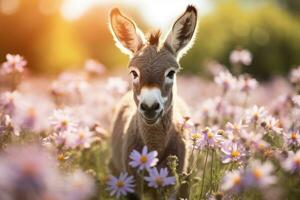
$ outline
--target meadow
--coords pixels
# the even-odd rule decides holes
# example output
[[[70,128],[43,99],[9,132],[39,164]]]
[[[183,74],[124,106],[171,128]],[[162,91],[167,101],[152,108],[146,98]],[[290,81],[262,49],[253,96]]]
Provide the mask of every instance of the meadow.
[[[110,157],[110,128],[115,107],[120,99],[131,87],[130,76],[123,72],[119,73],[108,72],[105,66],[94,60],[88,60],[80,71],[65,71],[56,77],[34,76],[28,71],[26,59],[19,55],[8,54],[1,65],[0,90],[0,200],[7,200],[52,200],[125,199],[128,193],[134,192],[138,188],[153,188],[158,192],[161,199],[174,199],[174,189],[184,185],[190,199],[269,199],[300,199],[300,67],[293,67],[288,77],[274,77],[271,81],[259,82],[248,74],[241,74],[242,69],[247,67],[252,61],[251,53],[246,50],[233,50],[228,59],[231,64],[232,73],[220,63],[212,62],[208,64],[207,71],[209,75],[206,79],[190,75],[179,75],[177,82],[179,95],[186,101],[191,111],[189,116],[183,116],[177,125],[189,134],[190,150],[188,170],[183,174],[176,174],[177,158],[173,156],[169,157],[168,169],[156,169],[157,153],[153,151],[134,152],[130,165],[138,171],[143,171],[144,182],[135,181],[133,176],[125,172],[116,176],[111,175],[107,164]],[[142,155],[152,157],[146,167],[137,162]],[[146,193],[142,199],[152,199]]]

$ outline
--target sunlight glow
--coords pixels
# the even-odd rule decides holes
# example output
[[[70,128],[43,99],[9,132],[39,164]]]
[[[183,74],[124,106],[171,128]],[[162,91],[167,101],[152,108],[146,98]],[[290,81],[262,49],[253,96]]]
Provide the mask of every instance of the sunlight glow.
[[[120,5],[127,5],[137,9],[137,10],[148,24],[152,25],[158,28],[163,29],[169,28],[170,23],[174,21],[174,19],[184,11],[186,6],[190,4],[194,5],[198,8],[200,16],[205,14],[210,11],[213,6],[210,0],[181,0],[174,2],[174,0],[168,0],[158,1],[154,2],[153,0],[95,0],[64,0],[61,10],[62,14],[66,19],[71,20],[76,20],[86,12],[90,8],[95,5],[112,5],[116,6]]]

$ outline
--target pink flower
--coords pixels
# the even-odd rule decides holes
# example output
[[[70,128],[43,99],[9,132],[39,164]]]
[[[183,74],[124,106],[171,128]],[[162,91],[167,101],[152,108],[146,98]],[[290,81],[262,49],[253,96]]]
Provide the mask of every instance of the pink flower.
[[[253,107],[246,110],[246,114],[245,118],[247,123],[257,123],[261,121],[262,121],[262,120],[267,114],[267,112],[265,108],[264,107],[260,107],[256,105],[253,106]]]
[[[291,131],[287,133],[285,133],[283,134],[285,142],[288,146],[297,147],[300,145],[300,135],[299,131],[295,130],[297,131]]]
[[[299,149],[296,153],[293,152],[289,152],[288,158],[285,159],[282,163],[282,167],[287,171],[292,172],[290,173],[295,173],[300,172],[300,151]]]
[[[290,81],[294,84],[300,84],[300,66],[298,66],[298,67],[291,70],[290,77]]]
[[[24,58],[19,55],[17,55],[7,54],[6,57],[7,61],[6,62],[2,64],[2,73],[4,74],[8,74],[16,72],[18,73],[22,73],[24,71],[24,67],[25,67],[27,63],[24,59]]]
[[[269,116],[268,116],[263,120],[262,125],[267,131],[272,131],[276,133],[280,133],[282,132],[282,128],[279,127],[279,120],[274,118],[275,117]]]
[[[218,85],[222,87],[225,92],[226,92],[231,89],[234,89],[236,85],[237,80],[236,79],[229,71],[224,71],[220,72],[217,76],[215,76],[214,80]]]
[[[247,65],[247,66],[251,64],[252,60],[252,56],[250,52],[249,51],[245,49],[240,49],[242,50],[235,50],[231,52],[230,57],[230,62],[233,64],[240,64]]]
[[[103,65],[98,62],[94,60],[90,59],[89,61],[88,59],[85,63],[85,70],[89,73],[93,75],[101,75],[105,72],[105,68],[104,65]]]
[[[254,79],[248,76],[242,75],[240,76],[239,76],[237,84],[239,89],[243,92],[248,93],[252,90],[256,89],[258,85],[258,82]]]
[[[71,132],[75,131],[78,125],[76,120],[73,117],[72,113],[70,109],[66,108],[67,109],[59,110],[55,110],[53,114],[50,118],[50,123],[56,133],[57,132],[66,131]]]
[[[107,90],[117,94],[122,94],[126,92],[127,92],[128,88],[128,83],[120,78],[118,77],[110,77],[107,81],[106,88]]]

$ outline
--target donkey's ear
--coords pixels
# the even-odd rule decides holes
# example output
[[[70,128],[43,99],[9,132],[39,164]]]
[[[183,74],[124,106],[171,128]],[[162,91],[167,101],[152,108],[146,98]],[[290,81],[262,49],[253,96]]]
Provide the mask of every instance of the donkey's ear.
[[[118,8],[115,8],[111,10],[110,15],[110,28],[116,42],[116,45],[125,53],[129,54],[130,56],[137,51],[142,47],[145,41],[143,33],[140,31],[133,21],[128,18],[121,13]]]
[[[172,52],[175,56],[180,57],[179,55],[183,54],[192,44],[191,40],[192,41],[194,33],[196,28],[197,22],[197,11],[195,7],[190,5],[189,5],[183,15],[181,16],[177,19],[168,35],[164,44],[165,47]]]

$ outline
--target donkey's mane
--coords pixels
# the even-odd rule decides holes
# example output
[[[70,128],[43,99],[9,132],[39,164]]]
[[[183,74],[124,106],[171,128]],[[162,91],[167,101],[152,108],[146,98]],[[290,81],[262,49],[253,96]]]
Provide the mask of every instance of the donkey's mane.
[[[150,34],[148,40],[149,44],[152,45],[158,46],[161,34],[161,32],[162,31],[158,30],[156,31],[155,31],[151,33]]]

